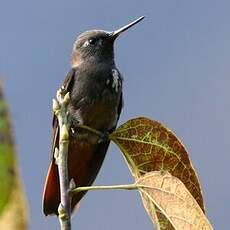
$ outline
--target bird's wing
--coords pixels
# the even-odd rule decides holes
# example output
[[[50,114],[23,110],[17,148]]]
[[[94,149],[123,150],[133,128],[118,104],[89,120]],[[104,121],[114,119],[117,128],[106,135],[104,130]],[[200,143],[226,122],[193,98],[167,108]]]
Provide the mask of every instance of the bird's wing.
[[[67,74],[66,78],[65,79],[61,88],[64,94],[65,94],[71,90],[73,83],[74,76],[76,71],[75,69],[71,69]],[[52,151],[52,156],[53,156],[55,148],[57,145],[59,133],[59,129],[58,122],[56,115],[53,115],[53,126],[52,143],[52,148],[51,153]]]

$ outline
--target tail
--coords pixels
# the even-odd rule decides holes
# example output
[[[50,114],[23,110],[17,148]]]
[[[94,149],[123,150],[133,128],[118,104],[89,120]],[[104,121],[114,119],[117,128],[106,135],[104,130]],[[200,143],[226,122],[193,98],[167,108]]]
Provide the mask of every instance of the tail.
[[[77,144],[73,141],[70,141],[69,145],[68,166],[68,170],[69,178],[71,179],[73,178],[77,186],[87,186],[91,185],[96,177],[104,159],[109,143],[109,142],[94,145],[88,144]],[[60,202],[60,190],[59,183],[58,168],[56,164],[54,158],[52,158],[45,184],[43,196],[43,211],[45,215],[50,215],[54,214],[58,215],[58,209]],[[79,206],[79,202],[82,198],[85,195],[86,191],[80,192],[74,195],[71,200],[71,213]],[[85,154],[78,154],[83,153]]]
[[[43,211],[45,215],[49,215],[54,214],[58,215],[58,207],[60,203],[60,193],[59,182],[58,169],[55,163],[55,161],[56,160],[52,159],[48,172],[45,184],[43,196]]]
[[[54,157],[51,162],[49,167],[48,172],[45,183],[43,195],[43,211],[46,216],[49,215],[57,215],[58,217],[58,208],[60,204],[60,190],[59,179],[58,168],[55,162],[55,161]],[[76,169],[77,165],[78,165],[76,160],[75,162],[75,156],[73,159],[71,156],[73,156],[74,155],[70,154],[70,159],[68,163],[69,163],[68,170],[69,176],[75,180],[73,181],[77,181],[77,179],[80,179],[80,185],[86,185],[84,186],[91,184],[95,178],[97,173],[96,171],[94,176],[91,178],[90,174],[86,173],[83,170],[83,174],[79,173]],[[72,213],[79,208],[79,202],[84,195],[85,195],[86,191],[82,192],[80,192],[74,195],[71,200],[71,213]],[[91,181],[89,184],[89,180],[91,180]],[[87,168],[86,171],[88,171]]]

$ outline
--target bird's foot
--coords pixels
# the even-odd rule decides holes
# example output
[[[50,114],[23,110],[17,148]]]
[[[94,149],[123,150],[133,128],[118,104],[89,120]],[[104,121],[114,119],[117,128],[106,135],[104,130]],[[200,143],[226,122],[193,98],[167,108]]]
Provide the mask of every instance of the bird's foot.
[[[109,134],[111,134],[107,131],[106,131],[102,133],[99,138],[98,143],[104,143],[109,141]]]

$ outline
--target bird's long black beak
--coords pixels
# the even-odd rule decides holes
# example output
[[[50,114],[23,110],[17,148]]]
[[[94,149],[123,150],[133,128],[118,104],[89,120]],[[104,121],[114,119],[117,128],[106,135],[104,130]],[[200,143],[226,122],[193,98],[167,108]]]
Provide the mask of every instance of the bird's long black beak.
[[[129,24],[124,26],[119,29],[112,32],[111,35],[114,40],[121,34],[125,31],[129,29],[130,28],[144,19],[144,16],[142,16],[140,17],[134,21],[130,23]]]

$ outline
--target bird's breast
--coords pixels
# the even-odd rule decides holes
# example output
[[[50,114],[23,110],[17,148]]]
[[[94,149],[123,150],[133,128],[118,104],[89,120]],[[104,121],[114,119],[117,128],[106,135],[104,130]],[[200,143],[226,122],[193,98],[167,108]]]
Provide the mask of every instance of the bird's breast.
[[[122,79],[119,73],[115,68],[111,68],[110,71],[103,71],[96,74],[94,73],[77,76],[71,94],[71,101],[69,109],[70,116],[72,121],[80,123],[102,131],[107,131],[115,127],[118,119],[118,109],[121,97],[122,85]]]

